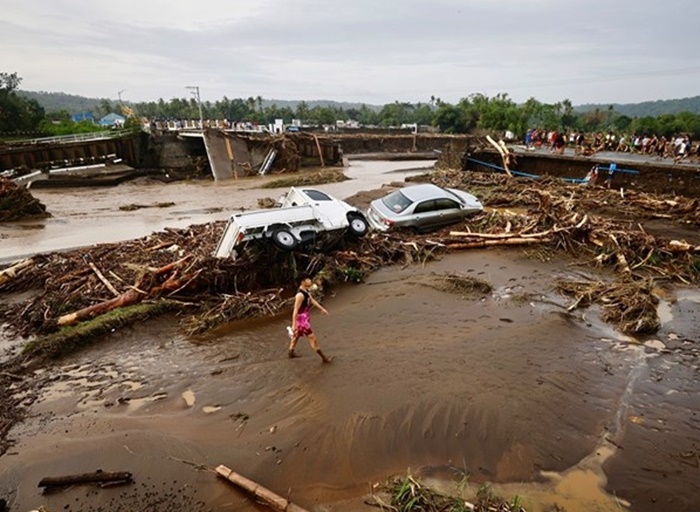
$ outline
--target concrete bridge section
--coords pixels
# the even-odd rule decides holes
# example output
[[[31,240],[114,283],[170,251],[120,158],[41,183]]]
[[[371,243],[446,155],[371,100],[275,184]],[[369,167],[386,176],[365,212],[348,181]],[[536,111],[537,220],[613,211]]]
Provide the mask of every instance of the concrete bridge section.
[[[125,165],[136,166],[140,159],[140,135],[131,135],[117,134],[113,136],[108,135],[80,138],[73,137],[63,138],[40,139],[9,145],[0,145],[0,173],[13,170],[48,170],[52,168],[98,164],[116,160]]]
[[[700,197],[700,165],[693,162],[675,163],[671,160],[659,160],[641,155],[611,152],[601,152],[589,157],[551,154],[547,151],[530,152],[516,149],[516,162],[510,166],[511,170],[515,170],[534,175],[564,178],[584,178],[594,165],[598,165],[600,169],[597,184],[604,184],[609,175],[610,164],[614,163],[619,170],[612,175],[611,186],[618,188],[622,187],[655,194],[675,194],[690,197]],[[463,169],[483,171],[494,168],[478,164],[473,160],[477,160],[502,167],[502,157],[493,150],[481,150],[468,153],[464,151],[461,165]]]
[[[206,131],[192,130],[157,135],[144,133],[137,134],[113,132],[27,141],[9,146],[0,146],[0,172],[7,176],[60,168],[86,168],[93,165],[115,162],[137,169],[133,176],[157,170],[179,176],[210,171],[215,180],[229,180],[258,173],[268,157],[269,172],[293,172],[305,167],[343,166],[343,156],[363,154],[374,159],[389,159],[409,155],[424,158],[437,157],[444,145],[456,137],[418,134],[349,134],[332,132],[322,133],[303,132],[274,135],[262,133],[244,133],[207,127]],[[87,176],[84,185],[110,183]],[[56,179],[44,181],[40,186],[50,186],[57,183]],[[120,175],[119,180],[129,178]]]

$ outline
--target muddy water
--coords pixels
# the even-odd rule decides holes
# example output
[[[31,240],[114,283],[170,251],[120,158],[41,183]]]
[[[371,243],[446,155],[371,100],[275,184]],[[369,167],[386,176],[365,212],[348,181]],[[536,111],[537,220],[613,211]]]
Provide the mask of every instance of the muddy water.
[[[138,181],[124,183],[116,187],[101,188],[33,189],[32,194],[46,205],[52,217],[47,219],[0,224],[0,262],[17,259],[30,254],[137,238],[168,227],[176,228],[226,219],[230,214],[243,209],[257,208],[259,198],[276,198],[287,189],[260,189],[261,185],[272,180],[279,179],[278,175],[223,182],[203,181],[176,182],[168,184],[152,181]],[[342,183],[322,185],[317,187],[342,199],[362,191],[380,188],[383,183],[402,180],[409,175],[423,172],[434,165],[433,161],[388,162],[364,161],[353,161],[344,171],[350,180]],[[157,203],[175,203],[167,208],[146,208],[123,212],[120,207],[131,205],[153,206]]]
[[[300,346],[301,359],[285,359],[287,317],[230,325],[203,338],[187,339],[178,334],[177,320],[146,325],[114,335],[49,371],[55,380],[46,386],[28,421],[13,430],[14,454],[0,458],[0,473],[4,489],[13,490],[14,510],[25,511],[43,504],[52,510],[260,510],[209,472],[195,469],[190,462],[209,468],[223,464],[313,510],[355,511],[367,508],[361,503],[371,484],[411,471],[455,492],[474,492],[485,481],[506,494],[518,494],[532,510],[543,511],[555,504],[570,512],[631,510],[691,511],[700,509],[700,469],[682,455],[699,448],[698,388],[697,290],[689,290],[667,300],[664,327],[647,346],[633,343],[599,322],[594,310],[575,317],[565,313],[567,302],[551,292],[553,278],[576,272],[563,261],[540,263],[511,252],[477,251],[448,257],[424,267],[390,268],[374,273],[365,284],[344,287],[323,301],[332,314],[312,318],[323,348],[337,360],[324,366],[305,344]],[[44,497],[35,486],[40,477],[97,470],[132,471],[137,484],[127,488],[97,490],[79,487]],[[431,288],[437,276],[451,270],[486,279],[496,287],[493,293],[462,297]]]

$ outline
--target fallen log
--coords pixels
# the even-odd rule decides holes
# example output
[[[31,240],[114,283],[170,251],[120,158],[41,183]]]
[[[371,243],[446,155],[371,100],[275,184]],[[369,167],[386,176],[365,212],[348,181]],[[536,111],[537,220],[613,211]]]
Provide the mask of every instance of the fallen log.
[[[42,478],[37,487],[49,488],[64,487],[76,484],[91,483],[126,482],[130,483],[133,481],[131,472],[105,472],[101,470],[97,470],[96,472],[56,477],[48,477]]]
[[[34,263],[34,259],[26,259],[0,272],[0,285],[1,285],[17,276],[18,273],[27,268],[31,267]]]
[[[166,281],[167,286],[161,287],[155,287],[149,292],[142,290],[140,286],[146,274],[142,274],[135,286],[130,286],[127,291],[110,300],[89,306],[75,312],[64,315],[58,318],[57,325],[60,326],[72,325],[82,321],[90,319],[94,317],[115,309],[131,305],[141,300],[147,296],[153,294],[153,290],[158,289],[172,290],[178,288],[182,283],[176,279],[174,275],[169,277]],[[159,268],[150,269],[153,276],[159,276],[167,273],[175,269],[193,257],[188,255],[175,262],[166,265]]]
[[[551,241],[549,238],[507,238],[509,239],[489,240],[483,240],[467,243],[459,243],[447,244],[448,250],[460,250],[485,247],[489,246],[510,245],[524,245],[542,243],[547,243]]]
[[[456,237],[467,237],[489,239],[508,239],[513,238],[519,236],[514,233],[502,233],[498,234],[484,233],[469,232],[457,231],[450,231],[449,235]]]
[[[57,325],[60,326],[72,325],[81,321],[86,320],[115,309],[136,303],[145,296],[135,288],[132,288],[115,298],[104,302],[92,305],[75,312],[64,315],[58,318]]]
[[[294,504],[266,488],[258,484],[235,472],[224,465],[221,465],[216,468],[216,474],[260,499],[267,505],[275,510],[286,512],[308,512],[307,510]]]

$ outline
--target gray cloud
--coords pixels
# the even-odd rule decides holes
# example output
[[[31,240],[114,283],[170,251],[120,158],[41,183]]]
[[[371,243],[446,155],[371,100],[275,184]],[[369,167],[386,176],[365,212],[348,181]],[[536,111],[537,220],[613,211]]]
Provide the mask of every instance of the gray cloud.
[[[607,103],[690,96],[699,94],[700,61],[695,54],[699,37],[694,25],[700,11],[700,4],[690,0],[672,0],[663,4],[646,0],[590,1],[577,4],[551,0],[382,0],[324,0],[201,0],[196,3],[173,0],[94,2],[86,0],[9,0],[0,23],[0,54],[3,71],[19,73],[25,89],[57,91],[96,97],[116,97],[116,91],[125,89],[124,98],[135,102],[189,96],[185,85],[200,85],[203,99],[257,96],[284,99],[329,99],[383,103],[395,101],[428,101],[432,94],[452,102],[476,92],[492,95],[504,91],[519,102],[533,96],[545,102],[569,98],[575,103],[596,102]]]

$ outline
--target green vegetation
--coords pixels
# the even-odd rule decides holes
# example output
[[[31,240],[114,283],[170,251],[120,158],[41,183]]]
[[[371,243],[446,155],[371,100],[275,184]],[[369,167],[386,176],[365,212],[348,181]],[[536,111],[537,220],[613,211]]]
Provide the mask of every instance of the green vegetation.
[[[462,496],[447,496],[431,489],[409,474],[403,478],[395,478],[387,484],[386,489],[390,498],[390,505],[378,503],[384,507],[400,512],[472,512],[476,511],[509,512],[525,512],[522,498],[518,496],[513,497],[510,501],[501,498],[495,495],[488,484],[482,486],[478,489],[475,497],[468,499]],[[460,490],[465,490],[466,484],[466,478],[460,485]]]
[[[115,330],[121,327],[145,320],[171,310],[178,309],[182,306],[168,300],[154,303],[141,303],[112,310],[93,319],[82,322],[74,326],[67,326],[56,332],[44,337],[33,340],[26,344],[23,350],[24,355],[54,357],[72,352],[96,340],[99,336]]]
[[[568,98],[552,104],[543,103],[534,98],[518,104],[505,93],[490,97],[478,93],[465,96],[453,105],[433,96],[426,102],[411,103],[398,101],[381,106],[341,103],[329,101],[318,102],[267,100],[259,96],[230,99],[226,97],[214,102],[204,101],[201,106],[204,119],[226,119],[233,122],[273,123],[276,118],[289,123],[294,119],[311,126],[333,125],[338,121],[354,121],[365,127],[389,128],[408,124],[431,125],[446,133],[462,134],[477,131],[510,131],[521,138],[529,128],[599,132],[654,133],[668,137],[686,132],[696,139],[700,137],[700,97],[651,102],[634,105],[586,105],[575,108]],[[199,106],[195,97],[122,104],[105,99],[88,99],[61,93],[19,92],[17,88],[22,80],[16,74],[0,73],[0,133],[35,131],[48,135],[80,132],[85,129],[95,130],[94,124],[87,127],[70,122],[70,114],[90,111],[95,118],[120,110],[135,114],[136,118],[130,120],[139,129],[138,118],[161,119],[199,119]]]
[[[17,89],[22,79],[15,73],[10,74],[8,73],[0,72],[0,134],[7,132],[24,132],[35,131],[45,116],[44,110],[37,101],[25,98],[17,94]]]

